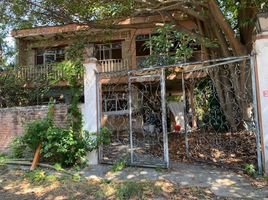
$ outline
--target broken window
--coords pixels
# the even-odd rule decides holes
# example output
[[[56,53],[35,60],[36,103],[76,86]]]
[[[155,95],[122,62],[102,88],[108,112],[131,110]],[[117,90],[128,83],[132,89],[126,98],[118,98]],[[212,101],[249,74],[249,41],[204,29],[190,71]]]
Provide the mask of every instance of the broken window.
[[[115,59],[122,59],[122,43],[120,42],[115,42],[117,43],[100,44],[97,45],[97,54],[96,56],[98,60]]]
[[[109,112],[124,111],[128,109],[128,107],[127,94],[123,92],[115,92],[113,93],[104,93],[102,96],[102,106],[103,112]]]
[[[37,49],[36,52],[36,65],[40,65],[52,63],[59,62],[61,62],[65,60],[65,51],[63,47],[56,47],[58,48],[42,49]]]
[[[143,35],[137,35],[136,38],[136,58],[137,66],[142,67],[144,67],[143,64],[145,60],[151,53],[151,48],[149,48],[145,46],[146,42],[150,40],[150,34],[147,34]]]

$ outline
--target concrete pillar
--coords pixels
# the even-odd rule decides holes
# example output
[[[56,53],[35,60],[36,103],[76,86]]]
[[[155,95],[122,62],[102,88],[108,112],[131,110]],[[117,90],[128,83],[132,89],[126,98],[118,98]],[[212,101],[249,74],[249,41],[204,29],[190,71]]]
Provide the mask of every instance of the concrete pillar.
[[[95,72],[97,68],[97,59],[93,58],[89,58],[91,59],[87,59],[84,63],[84,98],[85,100],[83,112],[84,128],[84,130],[86,130],[90,132],[97,132],[98,127],[97,120],[97,107],[98,109],[97,100],[97,90],[96,78],[96,74]],[[90,165],[94,165],[98,164],[98,154],[96,149],[95,151],[91,152],[88,153],[88,157],[89,163]]]
[[[259,117],[260,131],[262,143],[262,147],[263,165],[265,174],[268,174],[268,58],[268,33],[263,33],[259,35],[257,35],[255,43],[256,61],[256,67],[255,71],[256,75],[256,85],[257,93],[258,107]]]

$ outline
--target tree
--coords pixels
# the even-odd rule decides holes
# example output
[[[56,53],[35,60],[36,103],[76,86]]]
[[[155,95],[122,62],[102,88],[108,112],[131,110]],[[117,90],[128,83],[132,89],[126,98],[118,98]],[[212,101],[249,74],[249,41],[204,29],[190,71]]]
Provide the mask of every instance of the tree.
[[[205,47],[205,59],[221,57],[225,57],[249,54],[252,48],[252,36],[254,29],[254,22],[256,13],[266,9],[268,5],[268,0],[163,0],[76,0],[72,1],[52,0],[2,0],[0,3],[1,14],[3,15],[2,19],[11,24],[15,28],[21,28],[44,25],[55,25],[73,23],[86,24],[91,28],[114,29],[127,27],[132,28],[140,28],[136,25],[130,24],[119,24],[125,18],[147,15],[159,15],[159,22],[163,23],[170,22],[174,24],[177,31],[185,33],[194,38]],[[195,21],[199,30],[189,30],[179,23],[174,13],[179,13]],[[244,89],[241,87],[243,80],[243,72],[241,76],[233,79],[234,86],[230,84],[225,86],[232,88],[237,93]],[[225,89],[219,85],[215,85],[222,105],[226,100],[223,94],[226,93]],[[217,49],[206,46],[207,41],[215,41],[219,44]],[[223,109],[227,116],[232,110],[232,106]],[[211,74],[213,79],[219,78],[220,70],[216,73]],[[142,27],[152,27],[152,24],[145,24]],[[240,103],[239,100],[233,97],[235,102]],[[241,105],[245,110],[248,105]],[[232,74],[232,68],[230,65],[229,69]],[[230,118],[230,122],[235,120]]]

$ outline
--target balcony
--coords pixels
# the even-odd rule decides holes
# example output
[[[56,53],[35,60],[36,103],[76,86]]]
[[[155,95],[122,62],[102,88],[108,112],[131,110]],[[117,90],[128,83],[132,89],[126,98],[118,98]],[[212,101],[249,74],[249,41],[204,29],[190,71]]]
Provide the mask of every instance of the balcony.
[[[100,73],[101,72],[103,73],[114,72],[127,71],[129,68],[129,64],[128,60],[124,59],[108,59],[104,60],[99,60],[101,67]]]
[[[40,80],[49,80],[47,79],[54,80],[59,80],[63,78],[64,76],[64,71],[55,67],[52,62],[51,64],[41,65],[35,65],[19,67],[16,68],[15,71],[17,77],[25,80],[31,82],[31,81]]]
[[[52,64],[38,65],[34,65],[18,67],[14,69],[14,73],[15,73],[17,77],[25,80],[29,82],[45,80],[51,79],[49,80],[63,80],[64,78],[64,71],[60,69],[55,67],[55,64],[51,63]],[[101,66],[100,71],[104,73],[113,72],[127,71],[129,68],[128,60],[120,59],[108,59],[106,60],[100,60],[99,62]],[[78,77],[79,79],[82,77]]]

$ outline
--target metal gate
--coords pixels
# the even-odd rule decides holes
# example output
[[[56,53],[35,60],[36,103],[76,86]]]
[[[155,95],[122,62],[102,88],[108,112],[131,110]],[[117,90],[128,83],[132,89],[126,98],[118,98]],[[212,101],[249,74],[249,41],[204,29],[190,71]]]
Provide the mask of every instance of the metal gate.
[[[111,144],[101,147],[99,156],[102,163],[114,163],[121,159],[131,165],[142,166],[169,166],[169,157],[178,161],[191,160],[238,167],[243,167],[247,164],[253,164],[261,170],[261,153],[256,94],[254,64],[254,56],[243,56],[198,62],[133,70],[127,72],[98,74],[99,118],[99,131],[103,126],[112,131]],[[167,107],[168,102],[166,93],[172,93],[167,85],[167,81],[171,75],[177,78],[178,83],[173,84],[178,94],[182,95],[183,112],[183,124],[179,124],[182,130],[174,129],[170,115],[170,111]]]
[[[128,82],[129,86],[129,111],[130,135],[131,157],[131,164],[145,166],[161,166],[168,167],[168,142],[167,133],[166,114],[165,91],[165,76],[164,69],[159,70],[155,70],[143,72],[135,71],[129,72],[129,78]]]
[[[217,60],[209,64],[198,65],[194,67],[186,66],[182,73],[182,79],[185,115],[185,130],[184,134],[185,140],[185,154],[188,159],[195,161],[200,161],[233,168],[244,168],[251,165],[259,168],[260,173],[262,169],[261,160],[261,153],[257,106],[255,86],[254,57],[248,56],[243,57]]]
[[[101,163],[106,163],[110,164],[122,161],[130,165],[155,167],[157,166],[168,167],[168,144],[166,127],[165,88],[165,77],[164,70],[152,70],[152,72],[141,73],[133,71],[127,73],[104,73],[98,74],[98,96],[99,106],[98,110],[99,116],[99,131],[106,129],[111,132],[110,144],[102,146],[99,151],[99,156]]]

